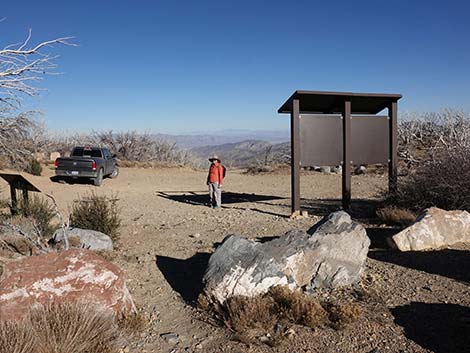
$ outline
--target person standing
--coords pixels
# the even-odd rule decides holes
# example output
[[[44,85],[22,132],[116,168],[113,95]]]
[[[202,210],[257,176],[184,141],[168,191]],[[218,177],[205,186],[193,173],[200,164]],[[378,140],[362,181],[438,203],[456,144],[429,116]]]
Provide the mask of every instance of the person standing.
[[[221,202],[222,202],[221,198],[222,186],[223,179],[225,175],[225,167],[221,163],[220,159],[217,155],[213,155],[209,160],[211,163],[207,179],[207,185],[209,186],[210,206],[215,209],[221,208]]]

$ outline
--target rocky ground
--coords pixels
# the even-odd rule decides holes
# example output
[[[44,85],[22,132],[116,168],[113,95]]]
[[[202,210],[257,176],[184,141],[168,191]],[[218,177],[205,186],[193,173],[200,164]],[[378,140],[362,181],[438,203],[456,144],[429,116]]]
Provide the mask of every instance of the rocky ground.
[[[201,279],[211,251],[229,234],[239,234],[250,238],[267,239],[294,229],[307,230],[324,215],[339,208],[342,176],[308,172],[301,176],[303,204],[311,216],[298,220],[289,219],[290,178],[288,173],[261,175],[246,175],[239,171],[229,170],[224,187],[224,207],[220,210],[213,210],[205,206],[206,198],[205,173],[186,169],[124,169],[116,180],[107,179],[100,188],[83,183],[63,184],[50,181],[53,170],[47,169],[42,177],[27,176],[29,180],[42,191],[52,194],[65,214],[74,199],[91,191],[117,196],[122,212],[123,224],[118,249],[109,257],[127,273],[128,285],[137,305],[148,320],[147,329],[123,347],[123,352],[346,352],[467,352],[470,344],[470,247],[465,245],[439,251],[412,253],[398,253],[387,248],[385,238],[397,230],[384,227],[372,216],[378,193],[386,186],[386,176],[376,175],[354,176],[352,180],[353,199],[358,200],[353,205],[352,217],[366,224],[372,242],[365,274],[361,283],[362,292],[354,292],[363,309],[364,315],[354,324],[342,330],[324,327],[313,330],[296,325],[287,339],[272,347],[263,343],[249,344],[243,343],[229,331],[216,325],[208,316],[195,308],[194,302],[201,288]],[[4,198],[8,197],[8,190],[2,182],[0,188]],[[319,296],[337,296],[343,293],[320,293]]]

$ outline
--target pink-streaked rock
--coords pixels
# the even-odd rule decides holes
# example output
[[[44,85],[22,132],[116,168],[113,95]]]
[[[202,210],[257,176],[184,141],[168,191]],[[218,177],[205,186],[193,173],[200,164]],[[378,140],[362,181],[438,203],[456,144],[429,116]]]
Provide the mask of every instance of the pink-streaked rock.
[[[414,224],[392,237],[394,247],[402,251],[416,251],[437,249],[459,243],[470,243],[470,213],[466,211],[447,211],[433,207],[426,210],[419,216]]]
[[[92,251],[80,249],[75,249],[56,253],[50,253],[45,255],[28,257],[20,261],[11,262],[6,265],[0,280],[0,320],[21,320],[33,305],[45,305],[62,302],[81,302],[94,303],[112,310],[117,313],[135,311],[134,303],[126,285],[123,271],[117,266],[107,261]]]

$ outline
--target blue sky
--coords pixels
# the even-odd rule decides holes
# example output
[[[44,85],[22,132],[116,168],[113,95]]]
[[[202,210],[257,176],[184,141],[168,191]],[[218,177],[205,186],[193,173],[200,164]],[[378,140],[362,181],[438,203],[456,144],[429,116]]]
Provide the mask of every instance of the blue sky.
[[[229,129],[251,129],[276,130],[289,128],[287,116],[279,116],[275,111],[295,89],[401,93],[404,97],[399,104],[399,111],[433,111],[448,107],[470,111],[470,4],[466,1],[268,1],[252,0],[184,1],[170,0],[160,1],[128,0],[30,1],[3,4],[0,15],[7,18],[0,25],[2,46],[24,39],[29,28],[33,28],[33,42],[68,35],[75,36],[79,47],[56,48],[61,76],[49,77],[40,84],[48,90],[39,97],[27,102],[26,106],[43,110],[46,123],[56,130],[81,131],[100,129],[127,130],[132,129],[171,133],[180,133]]]

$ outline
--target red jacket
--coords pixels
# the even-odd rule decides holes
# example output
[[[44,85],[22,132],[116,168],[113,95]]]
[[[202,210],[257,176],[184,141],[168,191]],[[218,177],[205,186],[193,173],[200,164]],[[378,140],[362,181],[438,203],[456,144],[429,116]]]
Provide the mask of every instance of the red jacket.
[[[210,183],[214,183],[216,182],[220,184],[218,185],[222,185],[223,177],[223,168],[221,164],[211,164],[209,171],[208,177],[207,181]]]

